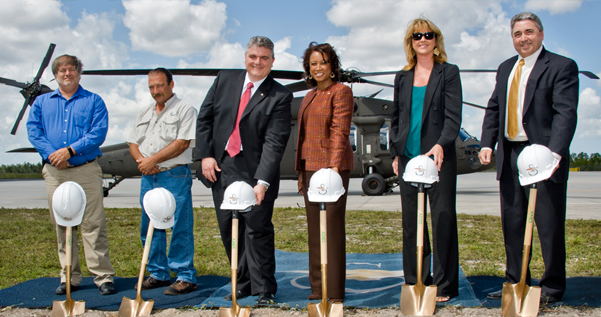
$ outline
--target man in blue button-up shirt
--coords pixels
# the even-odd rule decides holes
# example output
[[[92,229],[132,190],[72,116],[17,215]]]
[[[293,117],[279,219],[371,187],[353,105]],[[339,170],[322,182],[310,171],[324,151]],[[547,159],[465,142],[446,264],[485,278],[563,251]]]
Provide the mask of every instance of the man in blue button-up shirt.
[[[73,181],[81,185],[85,192],[87,201],[81,226],[82,235],[87,265],[90,272],[95,275],[94,281],[102,295],[115,294],[113,280],[114,270],[110,262],[105,213],[103,205],[102,172],[96,158],[102,155],[99,147],[105,140],[108,128],[108,112],[101,97],[82,88],[79,84],[83,64],[76,56],[62,55],[52,62],[52,70],[59,87],[56,91],[39,96],[35,101],[30,111],[27,126],[29,140],[39,153],[44,161],[43,175],[46,182],[49,205],[52,210],[52,196],[56,188],[65,181]],[[55,223],[53,211],[49,210],[56,227],[60,262],[62,267],[61,274],[61,283],[56,290],[56,294],[65,294],[66,290],[65,258],[66,228]],[[76,290],[82,278],[78,255],[78,244],[74,243],[72,249],[72,261],[71,290]],[[78,227],[73,227],[75,238]]]

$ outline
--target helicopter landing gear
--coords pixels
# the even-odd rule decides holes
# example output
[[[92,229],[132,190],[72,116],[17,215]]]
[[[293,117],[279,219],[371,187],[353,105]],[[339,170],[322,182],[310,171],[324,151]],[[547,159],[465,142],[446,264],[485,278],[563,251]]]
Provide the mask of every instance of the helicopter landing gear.
[[[108,187],[105,187],[103,184],[103,196],[106,197],[108,196],[110,190],[116,186],[118,184],[125,178],[123,177],[113,177],[114,181],[108,183]]]
[[[368,175],[363,179],[362,184],[362,189],[365,194],[369,196],[375,196],[383,194],[386,190],[388,186],[383,176],[377,173],[373,173]]]

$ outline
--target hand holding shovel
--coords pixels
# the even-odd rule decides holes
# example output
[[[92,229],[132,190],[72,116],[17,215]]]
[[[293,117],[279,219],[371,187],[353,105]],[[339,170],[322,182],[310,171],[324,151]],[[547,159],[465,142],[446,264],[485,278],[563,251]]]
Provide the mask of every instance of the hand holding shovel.
[[[238,244],[239,212],[250,211],[251,207],[257,204],[253,188],[248,184],[241,181],[237,181],[228,186],[224,193],[224,200],[221,206],[221,210],[232,210],[232,227],[231,266],[231,284],[232,308],[220,307],[218,317],[249,317],[251,312],[250,308],[241,308],[237,302],[237,281],[238,259]]]
[[[531,186],[530,190],[522,259],[521,275],[519,283],[515,284],[507,283],[503,283],[502,298],[502,314],[504,317],[515,316],[537,316],[540,304],[541,288],[536,286],[532,286],[526,285],[526,280],[530,258],[537,191],[537,183],[550,178],[560,163],[554,156],[550,149],[542,145],[534,144],[524,148],[518,157],[517,163],[519,172],[519,179],[522,186]]]
[[[435,310],[436,300],[437,286],[425,286],[422,281],[423,261],[423,248],[425,217],[425,185],[429,187],[434,183],[438,181],[438,170],[433,160],[425,156],[419,156],[412,159],[407,163],[403,177],[405,182],[409,182],[418,188],[417,228],[417,280],[416,285],[403,284],[402,288],[400,306],[403,315],[424,316],[432,316]]]

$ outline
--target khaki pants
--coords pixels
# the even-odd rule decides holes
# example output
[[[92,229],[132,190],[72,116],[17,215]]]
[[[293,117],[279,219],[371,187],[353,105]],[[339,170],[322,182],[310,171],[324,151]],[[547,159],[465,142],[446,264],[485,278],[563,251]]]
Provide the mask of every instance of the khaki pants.
[[[94,283],[99,286],[106,282],[113,282],[114,270],[110,262],[105,213],[103,203],[102,174],[100,166],[95,161],[79,166],[60,170],[49,164],[45,164],[42,171],[46,184],[51,219],[55,225],[58,243],[58,254],[62,269],[60,274],[61,278],[61,283],[66,281],[65,269],[66,263],[65,251],[66,241],[66,228],[56,224],[52,208],[52,197],[55,190],[62,182],[73,181],[79,184],[85,191],[87,204],[80,227],[88,270],[95,275]],[[72,252],[72,267],[71,284],[76,286],[80,284],[82,276],[78,255],[79,250],[78,243],[73,243]],[[77,242],[77,227],[73,227],[73,240]]]

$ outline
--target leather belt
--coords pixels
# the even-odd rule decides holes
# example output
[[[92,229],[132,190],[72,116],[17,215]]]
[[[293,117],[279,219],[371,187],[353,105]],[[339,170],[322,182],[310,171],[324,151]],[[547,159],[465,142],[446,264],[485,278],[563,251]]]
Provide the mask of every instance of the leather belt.
[[[164,167],[160,168],[159,171],[160,172],[168,171],[174,168],[180,167],[183,166],[189,166],[189,164],[179,164],[175,165],[171,167],[166,168]]]
[[[512,141],[506,140],[508,141],[507,143],[512,146],[528,146],[532,144],[528,141],[530,140],[524,141],[520,141],[514,142],[516,141]]]
[[[77,165],[72,165],[68,166],[68,168],[72,168],[81,166],[86,164],[91,163],[97,160],[96,159],[96,158],[93,159],[88,161],[84,163]]]

